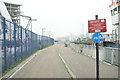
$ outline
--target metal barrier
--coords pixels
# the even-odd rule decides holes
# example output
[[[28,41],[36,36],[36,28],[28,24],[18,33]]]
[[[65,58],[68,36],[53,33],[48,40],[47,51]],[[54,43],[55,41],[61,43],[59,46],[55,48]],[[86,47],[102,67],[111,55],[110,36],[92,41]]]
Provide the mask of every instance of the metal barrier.
[[[54,39],[49,37],[45,36],[38,35],[33,32],[30,32],[32,31],[26,29],[21,26],[19,26],[15,23],[11,22],[7,20],[3,17],[0,17],[0,67],[2,67],[2,69],[0,69],[0,73],[6,70],[12,66],[14,64],[20,61],[26,57],[28,57],[32,53],[44,47],[45,46],[54,44]]]
[[[120,66],[120,61],[119,63],[120,59],[119,61],[120,57],[119,59],[120,56],[119,51],[120,53],[120,49],[118,48],[104,47],[99,47],[99,51],[100,61],[104,61],[109,63],[112,64]],[[88,45],[78,44],[70,43],[70,47],[75,51],[82,54],[86,55],[90,57],[96,58],[96,50],[95,46]]]

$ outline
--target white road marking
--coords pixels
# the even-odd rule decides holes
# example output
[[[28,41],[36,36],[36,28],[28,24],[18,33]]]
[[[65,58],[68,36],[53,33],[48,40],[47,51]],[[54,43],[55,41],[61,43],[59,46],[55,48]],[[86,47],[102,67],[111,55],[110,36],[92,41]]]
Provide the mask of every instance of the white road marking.
[[[68,72],[74,80],[77,80],[77,78],[70,69],[63,58],[62,58],[60,54],[59,55],[59,56],[67,69]]]
[[[9,78],[11,78],[20,70],[29,62],[35,57],[37,53],[32,56],[31,57],[31,58],[27,61],[19,68],[18,67],[18,71],[17,69]]]

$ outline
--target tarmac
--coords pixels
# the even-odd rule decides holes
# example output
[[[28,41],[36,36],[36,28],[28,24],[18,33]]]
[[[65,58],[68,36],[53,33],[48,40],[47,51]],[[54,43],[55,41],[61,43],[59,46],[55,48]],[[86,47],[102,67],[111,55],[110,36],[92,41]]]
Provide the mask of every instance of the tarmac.
[[[33,57],[29,60],[15,72],[9,77],[13,78],[72,78],[96,78],[96,66],[95,59],[92,58],[82,54],[74,52],[70,47],[65,47],[65,45],[63,44],[56,44],[52,46],[45,49],[41,50],[34,55],[34,57]],[[100,78],[118,78],[118,67],[117,67],[113,65],[109,65],[104,63],[105,62],[100,62]]]

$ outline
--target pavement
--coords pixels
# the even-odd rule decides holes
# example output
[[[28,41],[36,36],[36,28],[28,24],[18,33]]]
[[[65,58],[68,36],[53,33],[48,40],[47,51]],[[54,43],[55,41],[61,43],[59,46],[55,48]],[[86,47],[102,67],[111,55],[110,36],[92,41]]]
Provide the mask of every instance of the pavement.
[[[96,76],[96,71],[95,59],[92,58],[79,53],[74,52],[70,47],[65,47],[64,44],[56,44],[48,48],[42,50],[38,52],[37,53],[35,57],[33,58],[26,64],[15,73],[12,76],[12,78],[71,78],[72,75],[71,74],[75,75],[76,78],[95,78]],[[118,78],[118,67],[111,65],[106,64],[102,62],[100,62],[100,78]],[[63,60],[61,60],[61,56],[62,58]],[[62,61],[64,60],[64,62]],[[69,71],[68,69],[69,67]]]

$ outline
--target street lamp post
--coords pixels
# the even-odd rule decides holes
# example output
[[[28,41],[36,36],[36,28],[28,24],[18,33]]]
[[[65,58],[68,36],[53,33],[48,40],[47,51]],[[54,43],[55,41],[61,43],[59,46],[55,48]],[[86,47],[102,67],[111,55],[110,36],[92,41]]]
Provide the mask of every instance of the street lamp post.
[[[32,30],[32,21],[37,21],[37,19],[31,19],[31,32]]]
[[[45,28],[42,28],[42,32],[41,43],[42,48],[44,45],[42,44],[44,44],[43,42],[44,38],[43,40],[45,32],[45,30],[44,32]]]

